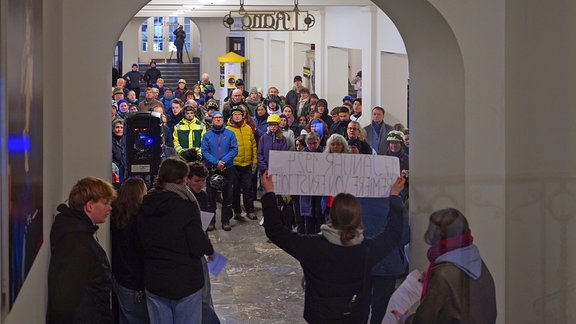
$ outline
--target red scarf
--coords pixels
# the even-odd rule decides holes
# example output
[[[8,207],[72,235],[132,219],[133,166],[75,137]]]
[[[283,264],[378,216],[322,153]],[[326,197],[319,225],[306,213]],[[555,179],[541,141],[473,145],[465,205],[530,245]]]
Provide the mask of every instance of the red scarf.
[[[421,297],[421,301],[427,293],[429,279],[433,268],[435,265],[434,261],[440,256],[446,253],[459,248],[466,247],[473,243],[473,238],[469,228],[464,234],[457,236],[441,240],[434,245],[429,248],[427,254],[428,259],[430,263],[423,280],[423,288]]]

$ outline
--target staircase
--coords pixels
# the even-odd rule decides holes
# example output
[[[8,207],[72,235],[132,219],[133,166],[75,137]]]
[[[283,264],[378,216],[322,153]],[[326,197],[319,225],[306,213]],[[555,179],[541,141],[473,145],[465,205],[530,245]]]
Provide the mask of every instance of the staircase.
[[[157,63],[155,68],[159,69],[165,82],[165,86],[174,90],[177,88],[177,84],[179,79],[185,79],[187,83],[187,87],[189,88],[199,80],[200,80],[200,65],[197,61],[192,63]],[[143,75],[148,68],[149,68],[149,64],[145,63],[139,63],[139,70]],[[146,88],[144,83],[143,87],[142,89]]]

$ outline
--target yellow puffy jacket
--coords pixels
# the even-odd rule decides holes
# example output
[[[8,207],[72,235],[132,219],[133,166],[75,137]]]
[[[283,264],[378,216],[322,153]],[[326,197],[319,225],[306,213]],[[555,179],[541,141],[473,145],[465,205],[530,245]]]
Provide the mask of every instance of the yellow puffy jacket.
[[[188,120],[183,118],[178,124],[174,126],[173,137],[174,147],[178,154],[179,154],[185,150],[192,148],[195,148],[200,157],[201,151],[201,146],[202,138],[206,130],[203,123],[196,118],[192,120]]]
[[[227,124],[227,128],[233,131],[236,136],[238,144],[238,155],[235,157],[233,162],[235,166],[249,166],[257,163],[257,155],[256,142],[252,128],[244,122],[243,122],[241,126],[239,127],[233,123],[230,118]]]

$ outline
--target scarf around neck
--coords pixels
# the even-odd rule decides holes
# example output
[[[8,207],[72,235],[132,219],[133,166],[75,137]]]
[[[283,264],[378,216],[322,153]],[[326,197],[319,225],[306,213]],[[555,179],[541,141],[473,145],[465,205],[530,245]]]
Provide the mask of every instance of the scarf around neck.
[[[421,297],[421,301],[423,299],[427,292],[430,275],[433,268],[436,264],[435,262],[438,257],[446,253],[454,250],[460,248],[466,247],[472,244],[473,240],[470,229],[468,229],[464,234],[457,236],[444,239],[439,241],[428,249],[427,257],[430,263],[423,281],[423,288]]]
[[[364,239],[363,230],[362,228],[356,229],[356,236],[345,245],[342,242],[340,238],[340,230],[335,228],[330,224],[323,224],[320,228],[321,232],[319,233],[327,239],[330,243],[341,246],[354,246],[362,243]]]
[[[178,194],[182,199],[191,201],[192,202],[199,207],[199,204],[197,200],[193,194],[188,187],[184,184],[169,183],[165,183],[163,186],[164,189],[171,192]]]

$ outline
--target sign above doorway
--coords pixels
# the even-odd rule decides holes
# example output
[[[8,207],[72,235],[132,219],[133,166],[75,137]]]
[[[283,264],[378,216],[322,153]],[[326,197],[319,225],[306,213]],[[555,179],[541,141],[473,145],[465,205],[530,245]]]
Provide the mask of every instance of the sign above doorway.
[[[231,31],[308,31],[315,23],[315,17],[307,11],[301,11],[298,7],[298,0],[294,0],[294,8],[289,11],[247,11],[244,7],[244,0],[240,0],[240,7],[238,11],[231,11],[223,17],[223,24]]]

